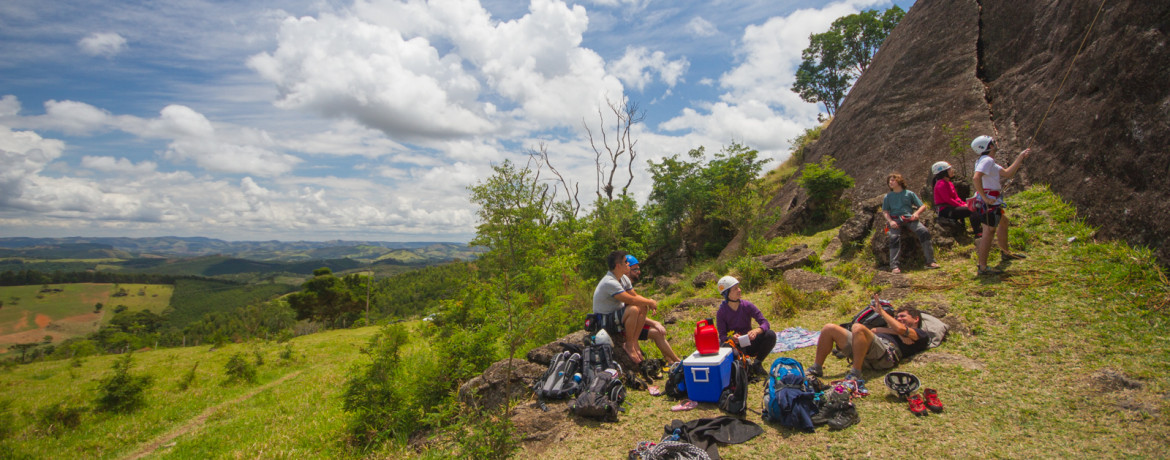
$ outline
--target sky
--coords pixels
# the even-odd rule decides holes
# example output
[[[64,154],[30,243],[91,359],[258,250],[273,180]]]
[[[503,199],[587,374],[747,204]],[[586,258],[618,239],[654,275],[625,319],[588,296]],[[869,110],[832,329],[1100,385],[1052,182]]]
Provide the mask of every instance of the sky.
[[[531,151],[544,146],[553,165],[581,189],[579,197],[587,206],[596,196],[595,157],[585,126],[600,140],[599,129],[610,104],[628,100],[642,108],[644,120],[633,128],[637,157],[631,193],[643,204],[652,184],[646,163],[704,146],[709,155],[735,142],[758,150],[770,170],[789,156],[790,140],[814,125],[823,108],[800,100],[790,89],[809,35],[827,30],[833,19],[868,9],[909,8],[914,1],[708,0],[530,0],[318,0],[182,1],[6,0],[0,3],[0,237],[201,236],[234,241],[283,240],[470,241],[478,220],[467,188],[485,180],[505,159],[524,166]],[[604,126],[612,136],[614,120],[607,116]]]

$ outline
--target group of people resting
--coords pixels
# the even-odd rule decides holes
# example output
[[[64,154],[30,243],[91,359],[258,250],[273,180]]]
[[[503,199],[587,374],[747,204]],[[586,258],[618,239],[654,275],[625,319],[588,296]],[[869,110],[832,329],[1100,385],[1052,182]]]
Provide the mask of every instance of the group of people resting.
[[[1031,151],[1026,148],[1007,169],[994,162],[999,147],[992,137],[983,135],[973,140],[971,147],[980,157],[976,163],[973,181],[976,191],[974,213],[958,195],[952,181],[955,172],[949,163],[939,162],[932,166],[934,181],[934,200],[940,216],[958,220],[968,218],[977,239],[977,270],[979,275],[1003,273],[986,265],[993,239],[1000,249],[1004,260],[1024,258],[1008,249],[1007,238],[1009,221],[1002,211],[1001,178],[1011,178]],[[892,368],[901,360],[928,348],[929,338],[921,328],[921,314],[916,308],[899,308],[893,315],[878,308],[887,325],[872,329],[857,322],[848,329],[836,324],[825,324],[818,339],[814,364],[808,368],[808,373],[821,377],[826,358],[836,347],[842,356],[851,358],[851,369],[846,376],[859,379],[864,364],[878,371]],[[665,326],[647,316],[657,309],[657,302],[636,292],[632,283],[641,275],[638,259],[619,249],[606,257],[608,271],[597,284],[593,298],[593,313],[611,315],[611,323],[622,325],[623,349],[636,365],[645,359],[637,344],[638,340],[654,340],[668,365],[681,361],[666,339]],[[758,307],[743,298],[738,279],[725,275],[716,285],[723,299],[716,313],[716,327],[720,338],[747,336],[750,343],[741,350],[753,359],[752,371],[764,375],[763,363],[775,345],[777,336]],[[928,268],[937,268],[930,242],[930,233],[918,220],[926,207],[917,195],[907,190],[904,178],[895,172],[886,179],[890,189],[883,201],[883,214],[887,221],[890,237],[890,264],[892,272],[899,273],[900,238],[903,228],[914,232],[921,243]]]
[[[996,163],[995,158],[999,148],[993,137],[984,135],[975,138],[970,146],[979,156],[972,181],[976,190],[973,210],[957,193],[953,182],[954,170],[948,162],[941,161],[932,165],[934,203],[939,216],[959,221],[969,219],[973,234],[978,240],[976,246],[978,275],[991,275],[1003,273],[999,269],[988,267],[988,257],[993,243],[1000,247],[1002,260],[1023,259],[1023,255],[1011,251],[1008,246],[1008,228],[1010,223],[1002,210],[1001,179],[1011,178],[1019,169],[1023,160],[1029,156],[1030,149],[1023,150],[1011,165],[1005,168]],[[912,232],[917,236],[923,251],[927,268],[940,268],[933,256],[930,233],[919,221],[920,214],[928,208],[915,193],[906,189],[906,183],[902,175],[894,173],[887,176],[887,184],[891,191],[885,195],[882,206],[883,214],[887,222],[891,273],[902,273],[899,263],[901,248],[900,238],[904,229]]]
[[[898,361],[926,349],[929,343],[928,335],[921,329],[921,312],[912,308],[900,308],[892,315],[879,308],[888,326],[871,329],[857,322],[849,330],[837,324],[825,324],[818,340],[815,362],[808,370],[809,374],[821,376],[823,363],[835,346],[844,357],[851,357],[853,367],[848,376],[859,380],[863,363],[877,370],[891,369]],[[648,313],[657,309],[657,301],[638,295],[631,280],[640,277],[639,260],[620,249],[609,254],[606,259],[609,270],[597,284],[593,298],[593,313],[612,315],[612,323],[623,325],[623,349],[636,365],[646,359],[637,344],[638,340],[654,340],[668,365],[681,361],[666,339],[664,325],[648,317]],[[741,351],[752,359],[751,372],[761,375],[768,374],[762,365],[776,344],[777,336],[759,308],[743,297],[738,280],[731,276],[725,276],[716,283],[723,300],[716,313],[716,327],[720,338],[748,336],[748,345],[741,347]]]

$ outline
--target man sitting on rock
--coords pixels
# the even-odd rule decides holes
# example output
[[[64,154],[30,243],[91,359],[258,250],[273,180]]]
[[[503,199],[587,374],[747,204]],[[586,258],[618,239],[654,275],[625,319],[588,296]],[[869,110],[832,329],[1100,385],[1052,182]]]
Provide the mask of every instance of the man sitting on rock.
[[[680,360],[665,339],[665,329],[662,324],[646,317],[649,311],[656,310],[657,302],[639,295],[621,281],[631,272],[625,251],[617,250],[607,256],[606,263],[609,270],[596,286],[593,298],[593,313],[612,315],[615,323],[622,324],[624,328],[623,335],[624,339],[623,348],[635,364],[640,364],[644,358],[637,344],[638,340],[652,339],[661,351],[668,365]]]
[[[808,375],[823,376],[822,366],[835,345],[847,356],[852,357],[852,368],[844,378],[861,380],[861,369],[864,364],[875,370],[884,370],[892,368],[900,361],[929,348],[930,339],[926,332],[921,329],[921,313],[915,308],[903,307],[896,310],[895,315],[891,316],[884,308],[876,308],[888,326],[871,329],[860,322],[853,324],[850,331],[837,324],[826,324],[822,329],[818,342],[814,364],[807,369]]]

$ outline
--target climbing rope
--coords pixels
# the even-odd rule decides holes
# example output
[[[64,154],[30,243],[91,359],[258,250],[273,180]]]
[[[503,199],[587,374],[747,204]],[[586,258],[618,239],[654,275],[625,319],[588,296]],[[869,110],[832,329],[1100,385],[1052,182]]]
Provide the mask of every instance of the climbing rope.
[[[1106,0],[1102,0],[1098,10],[1084,36],[1081,43],[1072,60],[1060,84],[1043,116],[1040,122],[1027,144],[1026,148],[1030,148],[1033,141],[1038,134],[1062,89],[1077,59],[1082,51],[1087,40],[1102,10]]]

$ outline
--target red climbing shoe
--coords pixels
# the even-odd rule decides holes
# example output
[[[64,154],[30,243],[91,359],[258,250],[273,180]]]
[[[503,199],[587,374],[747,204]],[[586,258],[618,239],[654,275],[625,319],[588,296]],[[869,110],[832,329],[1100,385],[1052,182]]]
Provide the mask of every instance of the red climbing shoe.
[[[928,415],[927,409],[923,402],[922,396],[918,394],[915,394],[910,396],[908,400],[909,404],[909,410],[917,416],[924,416]]]
[[[923,392],[923,396],[925,399],[925,406],[934,412],[939,413],[943,412],[944,409],[943,404],[939,399],[936,390],[931,388],[926,388]]]

